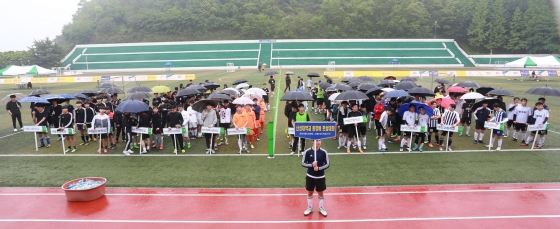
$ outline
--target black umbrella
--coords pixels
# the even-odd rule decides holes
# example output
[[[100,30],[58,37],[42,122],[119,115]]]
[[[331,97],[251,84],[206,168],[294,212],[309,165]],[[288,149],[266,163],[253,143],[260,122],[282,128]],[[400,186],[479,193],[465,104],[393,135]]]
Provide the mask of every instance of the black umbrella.
[[[123,92],[121,89],[114,87],[109,87],[111,88],[107,88],[101,91],[102,93],[109,94],[124,94],[124,90]]]
[[[354,100],[368,100],[369,98],[365,93],[358,91],[348,91],[342,93],[335,98],[335,100],[339,101]]]
[[[408,93],[411,95],[426,96],[434,96],[434,92],[426,88],[420,87],[416,87],[409,90],[408,89]]]
[[[339,91],[334,87],[336,86],[331,86],[327,88],[324,90],[327,92],[334,92]]]
[[[309,93],[305,91],[300,89],[296,89],[288,92],[283,96],[282,95],[281,101],[313,101],[313,99]]]
[[[95,90],[85,90],[80,93],[88,96],[92,96],[99,95],[99,92]]]
[[[237,79],[239,80],[235,80],[232,84],[233,85],[238,85],[239,84],[249,82],[247,80],[243,79]]]
[[[231,88],[226,88],[228,89],[225,89],[221,91],[217,92],[219,93],[231,95],[235,94],[239,94],[239,91],[235,89]]]
[[[409,90],[418,86],[413,82],[411,81],[402,81],[400,82],[396,85],[396,89],[399,90]]]
[[[392,80],[381,80],[378,84],[378,86],[385,87],[391,87],[395,85],[396,83]]]
[[[361,76],[356,79],[358,79],[362,81],[363,82],[374,82],[374,81],[371,77],[365,76]]]
[[[142,86],[137,86],[135,87],[134,87],[128,90],[128,93],[137,92],[152,92],[151,88],[146,87]]]
[[[138,113],[149,110],[149,106],[145,103],[141,101],[135,100],[125,100],[116,107],[115,110],[122,112]]]
[[[213,92],[215,93],[211,93],[208,97],[208,99],[211,99],[219,101],[230,100],[231,100],[230,94],[229,96],[228,94]]]
[[[85,100],[89,99],[89,96],[86,95],[81,93],[74,93],[76,94],[71,94],[74,96],[79,99],[87,99]]]
[[[377,87],[377,85],[370,83],[364,83],[358,86],[358,90],[367,91],[373,88],[381,89]]]
[[[42,89],[39,89],[35,90],[29,93],[29,96],[38,96],[46,94],[50,94],[50,92],[46,90]]]
[[[478,88],[477,87],[476,92],[477,92],[483,95],[485,95],[489,92],[493,90],[494,90],[494,88],[489,86],[483,86]]]
[[[200,100],[196,102],[192,105],[192,109],[197,111],[199,112],[203,112],[206,108],[207,104],[209,104],[213,106],[214,108],[217,107],[218,103],[217,101],[210,99],[203,99],[205,100]]]
[[[278,72],[274,71],[270,71],[266,73],[265,72],[264,76],[270,76],[274,75],[279,74]]]
[[[488,103],[488,108],[492,109],[494,103],[502,103],[499,99],[495,99],[491,98],[493,99],[484,99],[474,103],[472,109],[473,111],[480,107],[482,107],[482,105],[484,102]]]
[[[202,93],[208,90],[207,88],[202,85],[193,85],[186,88],[189,88],[194,89],[200,91],[200,93]]]
[[[531,89],[526,92],[527,94],[531,94],[545,96],[553,96],[560,97],[560,90],[546,86],[544,87],[536,87]]]
[[[513,96],[515,95],[511,92],[507,90],[503,89],[496,89],[494,90],[493,90],[487,93],[490,95],[495,96]]]
[[[201,93],[200,91],[196,89],[191,87],[188,87],[184,89],[179,91],[176,95],[177,97],[193,95],[199,94]]]
[[[217,88],[220,87],[220,84],[218,84],[214,82],[207,82],[209,83],[204,83],[203,86],[204,87],[209,90],[212,90]]]
[[[146,92],[133,92],[135,93],[131,93],[127,96],[126,100],[139,100],[143,99],[148,98],[151,96],[150,93]]]
[[[457,86],[467,88],[480,88],[480,85],[475,82],[471,81],[463,81],[465,82],[461,82],[456,85]]]
[[[310,77],[320,77],[320,75],[319,74],[315,72],[310,72],[312,73],[308,73],[307,76]]]
[[[101,83],[97,85],[97,88],[104,88],[119,87],[116,84],[112,83]]]
[[[323,82],[319,83],[319,85],[320,87],[325,89],[331,86],[332,86],[332,85],[326,82]]]
[[[352,89],[352,87],[347,85],[339,84],[335,84],[334,87],[336,90],[347,91],[353,90]]]
[[[383,92],[384,91],[380,88],[373,88],[369,89],[366,93],[366,95],[377,95]]]
[[[353,82],[349,82],[348,86],[353,87],[351,88],[358,87],[361,83],[361,81],[351,81]]]
[[[444,84],[450,85],[452,84],[448,81],[444,79],[440,78],[433,81],[436,82]]]
[[[345,77],[340,81],[344,83],[344,82],[348,82],[352,80],[354,78],[350,77]]]
[[[332,78],[326,75],[324,75],[324,77],[327,81],[328,82],[332,84],[333,81]]]
[[[410,81],[414,82],[417,81],[417,78],[413,77],[406,77],[400,80],[402,81],[400,82],[405,81]]]

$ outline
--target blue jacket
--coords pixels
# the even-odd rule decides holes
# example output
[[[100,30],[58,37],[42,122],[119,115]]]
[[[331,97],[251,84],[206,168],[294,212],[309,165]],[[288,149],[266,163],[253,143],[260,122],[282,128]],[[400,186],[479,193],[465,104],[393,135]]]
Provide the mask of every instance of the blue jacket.
[[[303,152],[302,162],[302,166],[307,168],[307,176],[317,179],[325,177],[324,170],[326,170],[330,165],[327,152],[322,148],[321,148],[315,152],[316,151],[311,148],[310,148]],[[316,160],[317,162],[317,166],[319,167],[318,171],[314,171],[312,163]]]

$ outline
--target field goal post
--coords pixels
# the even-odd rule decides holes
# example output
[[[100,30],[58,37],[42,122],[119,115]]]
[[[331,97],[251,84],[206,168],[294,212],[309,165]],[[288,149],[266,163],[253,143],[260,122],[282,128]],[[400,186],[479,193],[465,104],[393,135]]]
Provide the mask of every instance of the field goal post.
[[[226,71],[229,72],[234,72],[236,71],[234,63],[230,63],[232,62],[228,63],[227,62],[227,66]]]
[[[328,71],[335,71],[336,67],[335,68],[336,64],[335,61],[329,61],[328,63],[328,67],[325,69]]]

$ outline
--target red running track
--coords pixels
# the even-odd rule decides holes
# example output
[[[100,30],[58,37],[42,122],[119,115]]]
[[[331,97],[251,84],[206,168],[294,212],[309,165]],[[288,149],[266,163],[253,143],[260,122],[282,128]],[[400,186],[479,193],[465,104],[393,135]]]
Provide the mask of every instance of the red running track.
[[[182,189],[108,188],[106,197],[90,202],[67,202],[61,189],[49,188],[0,188],[0,228],[185,228],[368,228],[551,228],[558,228],[560,224],[560,184],[503,184],[497,185],[396,186],[389,187],[329,188],[325,193],[325,207],[330,216],[324,218],[316,211],[309,216],[303,216],[303,212],[307,206],[304,189]],[[317,209],[318,202],[315,195],[314,208]]]

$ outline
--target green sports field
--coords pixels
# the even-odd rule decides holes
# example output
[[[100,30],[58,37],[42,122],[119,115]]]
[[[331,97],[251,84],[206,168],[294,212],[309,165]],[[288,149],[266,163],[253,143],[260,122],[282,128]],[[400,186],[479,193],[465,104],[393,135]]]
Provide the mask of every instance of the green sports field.
[[[72,178],[86,176],[101,176],[109,178],[109,186],[152,187],[296,187],[301,185],[304,171],[297,156],[289,156],[288,139],[285,133],[286,119],[283,113],[284,102],[279,102],[279,108],[266,114],[269,121],[275,121],[276,131],[274,136],[276,159],[267,159],[268,139],[267,130],[251,152],[254,156],[238,156],[236,141],[230,141],[231,145],[220,147],[216,156],[204,156],[204,139],[193,140],[193,146],[185,155],[175,156],[172,152],[171,140],[167,139],[164,151],[152,152],[148,155],[125,157],[122,153],[122,142],[108,155],[97,155],[95,143],[88,146],[78,146],[78,151],[72,155],[62,156],[62,144],[53,139],[53,147],[36,152],[33,145],[33,135],[29,133],[14,133],[11,126],[11,120],[4,108],[0,112],[0,156],[0,186],[57,186]],[[522,147],[508,139],[504,139],[503,152],[485,151],[482,144],[472,145],[472,138],[455,136],[453,143],[454,152],[441,153],[425,146],[425,153],[399,153],[397,144],[388,144],[389,152],[376,155],[377,142],[373,130],[368,132],[368,147],[366,155],[348,155],[342,150],[335,149],[339,141],[328,139],[323,141],[323,146],[331,155],[331,168],[327,171],[330,186],[340,186],[427,184],[493,183],[516,182],[559,182],[559,160],[560,138],[559,117],[554,115],[560,104],[556,97],[548,97],[547,104],[552,110],[550,120],[552,125],[543,150],[530,151],[527,147]],[[548,82],[522,81],[505,78],[473,77],[468,79],[485,86],[508,89],[517,96],[528,98],[531,106],[539,96],[524,94],[527,90],[533,87],[546,85],[559,88],[560,82],[555,78]],[[234,73],[226,73],[222,71],[196,71],[197,83],[206,80],[229,84],[236,79],[244,78],[257,88],[269,79],[257,71],[238,71]],[[94,89],[95,83],[44,84],[43,87],[54,93],[75,93],[85,89]],[[173,88],[182,82],[174,81],[138,82],[142,86],[152,87],[161,84]],[[276,75],[278,86],[274,100],[282,95],[284,80]],[[16,92],[27,94],[30,90],[12,90],[4,86],[0,95]],[[295,70],[295,75],[303,76],[310,71],[323,72],[319,69]],[[32,125],[27,109],[23,109],[24,125]],[[425,78],[416,83],[431,88],[431,79]],[[312,121],[321,121],[323,116],[310,113]],[[137,84],[132,82],[124,85],[125,91]],[[456,82],[465,81],[467,77],[457,77]],[[278,119],[274,120],[274,111],[278,111]],[[505,102],[509,103],[512,98],[505,97]],[[489,130],[484,140],[488,141]]]

